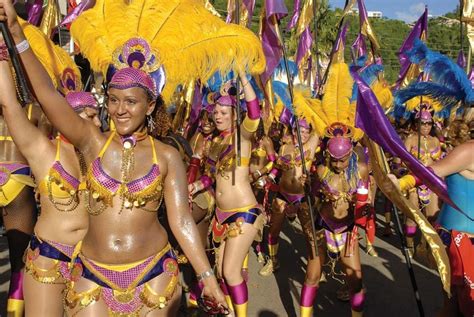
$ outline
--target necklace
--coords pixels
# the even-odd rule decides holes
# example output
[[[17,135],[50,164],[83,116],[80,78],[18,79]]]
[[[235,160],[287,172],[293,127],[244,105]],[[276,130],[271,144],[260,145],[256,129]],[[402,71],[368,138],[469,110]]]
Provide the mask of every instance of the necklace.
[[[148,132],[145,127],[142,131],[133,133],[132,135],[124,136],[120,136],[122,143],[122,149],[121,172],[121,177],[122,187],[130,181],[130,177],[134,169],[135,161],[134,148],[139,141],[143,140],[148,137]],[[129,201],[125,198],[125,191],[121,189],[121,193],[122,203],[120,213],[122,212],[123,208],[129,209],[133,208],[133,203]]]

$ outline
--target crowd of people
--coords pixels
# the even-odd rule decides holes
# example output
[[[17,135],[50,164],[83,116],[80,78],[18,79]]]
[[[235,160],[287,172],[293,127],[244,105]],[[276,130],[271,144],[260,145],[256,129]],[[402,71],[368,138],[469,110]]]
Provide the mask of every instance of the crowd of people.
[[[411,87],[393,98],[379,61],[372,63],[370,56],[361,56],[362,65],[348,65],[337,51],[331,60],[323,90],[270,79],[275,88],[270,96],[259,81],[261,44],[247,29],[227,25],[194,0],[180,5],[157,0],[139,7],[113,0],[99,0],[72,23],[71,33],[76,42],[76,52],[89,60],[93,85],[84,86],[81,71],[68,53],[31,24],[18,17],[11,0],[0,0],[0,21],[8,26],[31,89],[32,102],[23,106],[18,97],[18,75],[12,71],[10,50],[5,43],[0,44],[0,203],[9,246],[11,276],[7,308],[10,316],[177,316],[181,306],[204,311],[208,315],[247,316],[249,298],[247,285],[249,252],[256,252],[261,276],[268,277],[278,270],[291,270],[278,260],[279,239],[285,220],[299,223],[307,244],[307,263],[300,296],[300,316],[312,316],[320,282],[326,278],[322,266],[329,262],[333,276],[336,263],[341,263],[345,283],[336,296],[350,303],[351,316],[363,316],[366,296],[361,267],[359,236],[365,231],[364,251],[377,258],[376,221],[376,196],[386,201],[378,213],[385,214],[385,235],[394,235],[391,219],[393,204],[383,193],[395,190],[412,209],[415,217],[405,213],[403,234],[410,257],[422,257],[435,268],[445,265],[441,275],[447,280],[446,301],[440,316],[474,316],[474,208],[469,198],[474,194],[474,152],[472,107],[474,92],[465,72],[456,78],[470,87],[452,84],[457,99],[452,111],[443,102],[452,103],[453,94],[440,91],[429,96]],[[385,183],[377,176],[371,137],[358,122],[358,105],[366,96],[366,88],[358,83],[360,75],[377,101],[371,107],[385,108],[401,146],[397,153],[385,148],[391,182]],[[249,38],[239,49],[222,49],[222,54],[196,48],[226,28],[226,32]],[[193,30],[166,31],[166,24],[186,16]],[[154,15],[161,16],[160,5],[175,10],[156,30],[150,27]],[[181,268],[191,264],[195,276],[184,293]],[[449,196],[440,195],[439,188],[419,176],[428,174],[442,183]],[[436,229],[446,248],[423,236],[427,229]],[[417,170],[395,154],[408,152],[418,161]],[[423,235],[417,247],[414,239],[420,228]],[[422,65],[434,65],[427,53]],[[414,47],[426,52],[426,45],[417,43]],[[120,15],[125,7],[129,10],[124,20]],[[443,262],[441,254],[448,254],[450,262]],[[194,24],[193,13],[202,15]],[[427,227],[416,220],[426,219]],[[433,74],[432,83],[441,79]],[[390,98],[381,98],[388,91]]]

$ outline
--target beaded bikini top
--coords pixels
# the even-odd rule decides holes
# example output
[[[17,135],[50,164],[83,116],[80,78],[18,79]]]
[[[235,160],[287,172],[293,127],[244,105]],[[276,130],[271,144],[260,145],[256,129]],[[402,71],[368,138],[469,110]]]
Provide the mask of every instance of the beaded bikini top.
[[[295,147],[293,153],[278,156],[277,163],[277,167],[283,171],[287,171],[295,168],[296,167],[301,167],[302,165],[300,152],[298,147]],[[312,163],[312,159],[310,157],[310,150],[306,150],[304,153],[306,167],[309,168],[310,167]],[[284,153],[284,147],[287,145],[283,145],[280,151],[282,153]]]
[[[331,202],[336,205],[344,201],[349,202],[355,201],[355,196],[358,186],[361,185],[362,181],[358,175],[354,181],[348,180],[346,176],[343,185],[343,190],[341,191],[331,186],[330,182],[332,175],[336,175],[328,167],[324,167],[323,175],[320,178],[320,182],[317,189],[319,190],[320,196],[322,200],[327,202]]]
[[[425,139],[425,144],[424,148],[422,147],[419,149],[420,161],[425,164],[428,163],[428,162],[431,157],[431,160],[435,161],[440,159],[442,154],[441,147],[439,146],[435,147],[434,149],[430,151],[428,149],[427,142]],[[413,146],[410,151],[413,156],[418,157],[418,146]]]
[[[118,193],[123,198],[123,207],[130,209],[137,207],[147,210],[144,207],[148,202],[155,201],[161,202],[162,196],[162,177],[160,173],[153,137],[148,137],[151,143],[153,159],[153,164],[148,173],[140,178],[126,182],[117,180],[113,178],[105,172],[102,166],[101,160],[106,150],[115,136],[115,131],[110,136],[96,159],[91,164],[87,173],[87,187],[92,194],[92,198],[98,201],[102,201],[105,206],[112,206],[113,197]],[[95,211],[89,210],[90,213],[99,213]],[[148,210],[151,211],[157,211],[158,207],[156,210]]]
[[[235,145],[233,144],[234,136],[235,131],[224,131],[218,136],[214,139],[212,144],[209,150],[209,153],[206,162],[206,167],[205,172],[209,175],[213,175],[218,173],[222,176],[224,176],[226,171],[230,170],[236,166],[236,160]],[[250,162],[250,158],[241,156],[241,166],[248,167]]]
[[[49,193],[55,198],[68,198],[75,195],[79,189],[81,183],[79,179],[67,172],[63,166],[60,161],[60,150],[61,138],[57,136],[57,144],[56,155],[55,160],[47,175],[39,182],[38,189],[40,193]]]

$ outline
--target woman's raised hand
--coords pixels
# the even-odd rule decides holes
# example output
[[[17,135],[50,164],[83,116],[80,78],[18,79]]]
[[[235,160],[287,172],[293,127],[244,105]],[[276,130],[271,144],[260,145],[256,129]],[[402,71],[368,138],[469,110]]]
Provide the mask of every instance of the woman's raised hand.
[[[13,8],[12,0],[0,0],[0,22],[7,22],[8,27],[13,36],[15,40],[23,39],[23,34],[22,29],[18,22],[17,15],[14,6]]]

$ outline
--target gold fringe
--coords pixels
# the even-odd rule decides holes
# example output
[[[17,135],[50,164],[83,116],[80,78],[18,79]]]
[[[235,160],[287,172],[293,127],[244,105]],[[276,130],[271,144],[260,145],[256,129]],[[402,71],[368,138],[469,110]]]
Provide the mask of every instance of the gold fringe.
[[[33,51],[47,72],[53,83],[56,88],[60,87],[60,81],[63,71],[68,68],[73,70],[73,71],[77,79],[78,91],[82,89],[81,84],[81,74],[79,69],[67,52],[63,49],[55,44],[41,32],[41,30],[25,21],[20,18],[17,18]]]
[[[188,0],[134,0],[129,5],[121,1],[111,0],[97,0],[96,5],[82,14],[71,26],[71,33],[76,40],[82,52],[89,59],[92,68],[105,74],[109,65],[112,61],[112,53],[132,37],[141,37],[148,41],[158,53],[167,75],[167,83],[162,94],[165,101],[169,101],[177,85],[185,83],[194,78],[199,78],[204,82],[216,72],[224,73],[241,68],[255,74],[263,73],[265,66],[265,60],[261,44],[257,37],[252,32],[241,26],[226,24],[207,10],[202,1]]]

